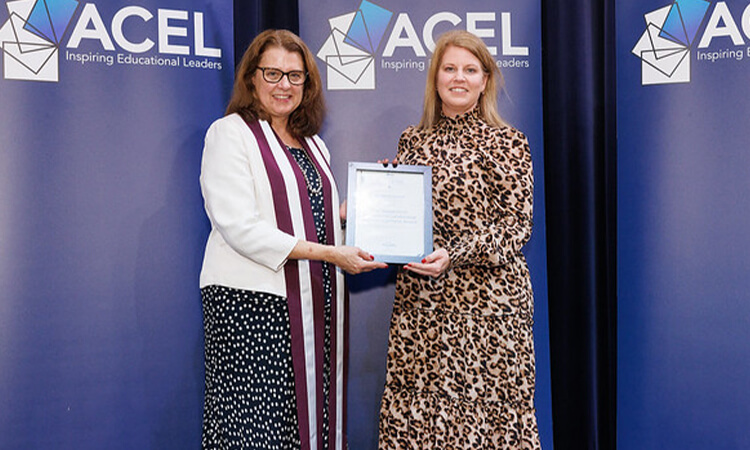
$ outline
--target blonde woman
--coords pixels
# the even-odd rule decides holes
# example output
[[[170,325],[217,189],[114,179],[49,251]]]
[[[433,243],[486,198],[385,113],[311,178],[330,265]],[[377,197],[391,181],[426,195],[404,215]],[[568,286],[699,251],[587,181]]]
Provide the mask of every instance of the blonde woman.
[[[422,120],[418,126],[407,128],[400,138],[396,160],[400,163],[433,166],[434,252],[419,263],[409,263],[399,272],[390,327],[386,385],[381,405],[379,446],[380,450],[428,449],[540,449],[534,405],[535,364],[533,342],[533,297],[528,268],[521,250],[530,237],[532,226],[533,178],[531,156],[526,136],[500,119],[495,102],[503,79],[483,41],[466,31],[453,31],[442,36],[437,43],[428,72]]]

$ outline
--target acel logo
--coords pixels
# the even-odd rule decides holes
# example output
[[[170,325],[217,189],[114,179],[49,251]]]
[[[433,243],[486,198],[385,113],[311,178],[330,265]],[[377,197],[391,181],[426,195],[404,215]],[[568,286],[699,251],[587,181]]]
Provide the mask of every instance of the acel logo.
[[[642,85],[649,85],[683,83],[690,83],[690,50],[700,26],[708,10],[710,3],[704,0],[677,0],[670,5],[645,14],[646,29],[631,52],[641,59]]]
[[[9,18],[0,29],[0,48],[3,54],[3,75],[6,80],[20,80],[57,82],[59,73],[59,49],[64,34],[78,6],[77,0],[19,0],[6,2]]]
[[[327,86],[329,90],[375,90],[375,71],[374,56],[384,36],[393,13],[366,0],[362,0],[357,11],[328,19],[331,31],[329,36],[319,51],[317,55],[327,66]]]

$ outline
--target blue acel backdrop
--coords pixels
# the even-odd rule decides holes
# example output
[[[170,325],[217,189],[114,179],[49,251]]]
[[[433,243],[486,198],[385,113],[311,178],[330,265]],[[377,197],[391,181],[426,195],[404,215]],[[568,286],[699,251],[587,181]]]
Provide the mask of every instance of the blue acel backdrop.
[[[203,136],[210,122],[223,114],[233,77],[232,1],[143,0],[138,2],[49,0],[35,10],[35,0],[3,3],[0,13],[1,76],[0,81],[0,406],[0,449],[176,449],[199,448],[203,384],[202,318],[197,280],[208,229],[198,183]],[[58,81],[37,81],[38,77],[56,77]]]
[[[326,2],[300,2],[300,32],[317,59],[325,85],[329,114],[322,134],[333,154],[332,164],[342,195],[346,197],[347,167],[349,161],[371,162],[395,156],[399,135],[406,127],[419,122],[432,43],[444,32],[453,29],[471,30],[480,36],[491,49],[505,76],[507,87],[499,99],[499,108],[504,117],[528,136],[533,158],[535,178],[534,228],[531,241],[524,250],[529,262],[535,296],[535,334],[537,373],[536,403],[543,448],[552,450],[552,433],[547,302],[541,78],[541,2],[474,0],[459,2],[425,0],[405,2],[394,0],[331,0]],[[375,449],[377,442],[377,418],[384,385],[388,325],[393,302],[395,270],[350,278],[351,300],[351,344],[349,419],[349,440],[352,449]]]
[[[707,449],[750,449],[750,244],[750,216],[747,204],[750,197],[750,165],[748,116],[750,41],[748,1],[705,2],[701,0],[617,2],[618,58],[618,278],[619,291],[618,450]]]
[[[232,1],[224,0],[145,0],[134,3],[21,0],[6,2],[0,13],[0,238],[0,449],[176,449],[199,448],[203,385],[202,320],[197,279],[208,229],[198,183],[203,136],[210,122],[223,115],[233,79]],[[501,113],[529,137],[535,165],[535,226],[531,243],[526,247],[536,298],[537,406],[544,449],[552,449],[545,243],[543,143],[542,139],[540,5],[471,0],[462,3],[382,0],[377,5],[357,2],[301,2],[302,35],[316,55],[326,84],[332,81],[330,49],[322,50],[333,29],[328,19],[366,9],[369,31],[381,37],[368,48],[369,59],[356,55],[337,88],[325,89],[330,111],[323,135],[334,153],[333,169],[345,196],[347,163],[394,156],[400,131],[419,120],[431,37],[453,28],[474,29],[496,52],[509,86],[500,99]],[[393,298],[394,271],[349,278],[352,295],[349,432],[352,449],[376,448],[378,404],[384,383],[388,320]]]

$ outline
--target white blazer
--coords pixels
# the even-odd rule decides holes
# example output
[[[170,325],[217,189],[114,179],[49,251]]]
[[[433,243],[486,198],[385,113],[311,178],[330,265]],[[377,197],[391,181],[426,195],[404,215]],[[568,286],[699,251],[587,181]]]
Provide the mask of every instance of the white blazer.
[[[270,184],[255,136],[241,117],[235,113],[215,121],[207,131],[203,153],[200,180],[206,211],[211,223],[211,231],[207,242],[200,279],[200,288],[214,284],[235,288],[265,292],[285,296],[283,267],[289,254],[298,241],[297,237],[281,231],[277,227]],[[330,156],[321,140],[316,139],[327,160]]]

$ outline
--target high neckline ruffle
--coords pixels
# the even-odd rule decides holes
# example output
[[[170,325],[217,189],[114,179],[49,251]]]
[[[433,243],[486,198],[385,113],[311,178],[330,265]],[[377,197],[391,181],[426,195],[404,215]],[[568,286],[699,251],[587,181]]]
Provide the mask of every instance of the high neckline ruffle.
[[[477,106],[469,111],[452,117],[448,117],[441,112],[440,120],[437,127],[450,130],[463,129],[467,127],[473,126],[482,121],[479,114],[479,106]]]

